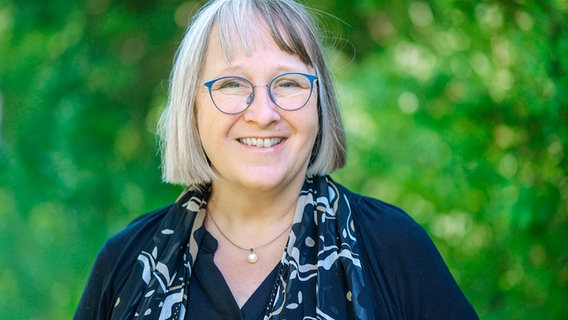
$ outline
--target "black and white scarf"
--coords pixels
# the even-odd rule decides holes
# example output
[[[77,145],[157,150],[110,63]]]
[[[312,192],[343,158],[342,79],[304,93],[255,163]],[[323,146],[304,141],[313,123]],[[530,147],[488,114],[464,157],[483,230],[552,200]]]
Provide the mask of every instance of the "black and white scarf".
[[[328,177],[307,177],[300,193],[293,224],[286,249],[281,259],[281,271],[265,319],[367,319],[366,308],[361,302],[364,284],[354,223],[348,199]],[[194,234],[203,224],[205,218],[208,192],[187,192],[175,205],[183,210],[171,210],[162,221],[160,228],[138,256],[138,262],[117,295],[111,319],[151,318],[156,319],[184,319],[187,305],[189,280],[192,275],[192,267],[199,249]]]

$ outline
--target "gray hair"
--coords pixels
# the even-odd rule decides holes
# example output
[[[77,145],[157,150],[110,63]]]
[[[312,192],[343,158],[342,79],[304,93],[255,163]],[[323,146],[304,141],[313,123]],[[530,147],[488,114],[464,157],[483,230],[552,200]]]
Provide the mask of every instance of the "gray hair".
[[[325,175],[344,166],[346,161],[346,152],[345,137],[337,100],[330,73],[323,55],[323,50],[315,24],[306,7],[292,0],[213,0],[203,7],[193,18],[178,49],[170,79],[168,104],[159,121],[158,128],[162,158],[162,174],[164,182],[185,185],[193,189],[201,188],[216,178],[200,141],[195,112],[195,95],[210,36],[216,25],[222,49],[226,58],[230,61],[235,50],[235,45],[240,45],[245,53],[250,52],[251,43],[255,41],[254,32],[259,23],[265,24],[277,46],[286,53],[297,55],[303,63],[314,68],[318,81],[318,112],[319,130],[313,148],[307,175]]]

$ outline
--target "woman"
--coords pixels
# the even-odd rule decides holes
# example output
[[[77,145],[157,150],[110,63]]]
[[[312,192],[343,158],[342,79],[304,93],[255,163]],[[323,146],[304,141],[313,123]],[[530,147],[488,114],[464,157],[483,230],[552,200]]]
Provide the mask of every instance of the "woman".
[[[327,174],[343,166],[346,158],[344,136],[334,91],[316,31],[306,9],[291,0],[216,0],[209,3],[194,18],[180,46],[172,75],[168,106],[161,120],[164,181],[189,186],[174,204],[140,217],[107,242],[98,257],[76,314],[76,319],[127,319],[141,317],[158,319],[474,319],[475,312],[458,287],[428,236],[408,215],[393,206],[352,193],[330,179]]]

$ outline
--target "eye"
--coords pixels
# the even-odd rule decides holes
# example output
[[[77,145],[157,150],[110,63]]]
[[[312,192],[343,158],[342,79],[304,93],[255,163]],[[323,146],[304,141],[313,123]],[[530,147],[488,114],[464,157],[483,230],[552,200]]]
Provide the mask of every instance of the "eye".
[[[227,90],[233,89],[237,89],[250,86],[247,82],[242,79],[234,78],[225,78],[227,79],[222,79],[218,81],[219,82],[215,84],[215,89],[220,90],[228,89]]]
[[[250,83],[246,79],[238,77],[224,77],[226,78],[221,78],[216,81],[213,85],[211,89],[214,92],[230,95],[246,95],[251,93],[252,87]]]
[[[310,89],[311,85],[310,81],[305,75],[297,73],[288,73],[290,74],[285,74],[278,77],[273,81],[272,85],[273,89],[278,90],[287,90],[285,91],[294,90],[299,90]]]
[[[290,79],[281,79],[276,83],[275,87],[286,88],[296,88],[301,87],[299,83]]]

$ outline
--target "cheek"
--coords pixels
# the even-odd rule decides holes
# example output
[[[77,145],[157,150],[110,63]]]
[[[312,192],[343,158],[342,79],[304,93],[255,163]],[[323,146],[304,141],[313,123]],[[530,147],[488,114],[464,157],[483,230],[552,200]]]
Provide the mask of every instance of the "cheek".
[[[215,110],[209,105],[209,101],[199,95],[196,99],[194,109],[196,125],[201,139],[211,136],[213,129],[219,126],[218,124],[219,120],[215,121]]]
[[[313,148],[316,142],[317,138],[320,128],[318,117],[317,107],[310,105],[311,106],[306,106],[307,108],[303,110],[305,112],[298,113],[295,117],[296,129],[301,133],[302,137],[300,141],[302,152],[309,152],[310,154],[313,152]]]
[[[206,147],[211,143],[211,141],[215,134],[214,128],[216,127],[213,122],[210,115],[206,112],[197,112],[196,117],[197,124],[197,128],[199,135],[200,140],[203,146]]]
[[[196,103],[196,109],[195,111],[197,127],[200,141],[202,146],[208,155],[211,156],[210,152],[215,152],[221,148],[226,148],[226,143],[230,136],[229,134],[231,129],[234,124],[235,118],[221,113],[214,106],[209,104],[208,101],[205,103]]]
[[[196,102],[195,107],[195,119],[200,143],[207,157],[210,158],[211,156],[210,152],[215,149],[215,132],[214,130],[216,126],[208,109],[207,104],[201,103]]]
[[[197,94],[194,100],[193,112],[194,114],[194,121],[196,121],[196,126],[200,135],[202,130],[203,124],[203,120],[202,118],[204,105],[203,104],[203,99],[201,95]]]
[[[314,99],[313,107],[309,106],[313,108],[310,108],[311,113],[309,117],[307,118],[311,119],[310,123],[311,123],[312,130],[314,131],[313,136],[314,134],[314,141],[320,129],[320,120],[319,113],[321,112],[319,109],[318,102],[317,104],[317,99]]]

